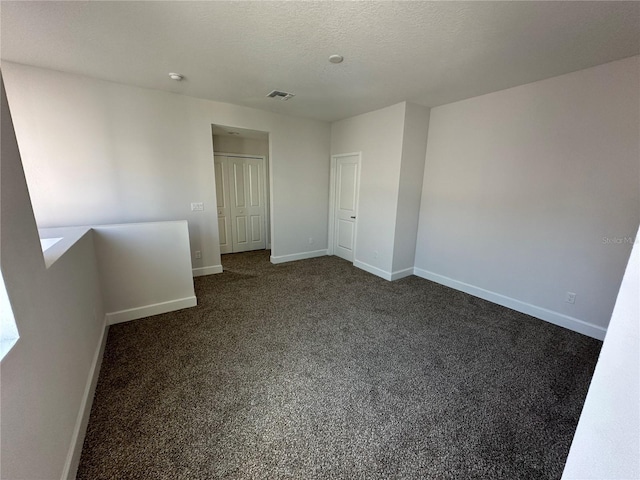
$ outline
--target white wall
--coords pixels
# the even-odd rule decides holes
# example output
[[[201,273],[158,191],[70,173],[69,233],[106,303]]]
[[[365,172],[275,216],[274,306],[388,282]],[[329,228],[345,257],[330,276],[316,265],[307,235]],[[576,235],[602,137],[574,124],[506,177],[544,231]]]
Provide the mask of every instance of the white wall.
[[[283,256],[327,247],[330,127],[327,123],[279,115],[263,111],[158,91],[117,84],[49,70],[3,62],[3,71],[39,227],[50,227],[188,219],[192,254],[196,249],[202,252],[202,260],[193,258],[193,267],[219,269],[220,260],[216,210],[211,125],[216,124],[269,132],[272,187],[272,255]],[[190,202],[205,202],[205,212],[190,212]],[[308,245],[308,237],[316,239],[315,245]]]
[[[401,166],[399,183],[392,271],[396,273],[394,277],[412,274],[415,261],[415,253],[425,160],[430,110],[425,107],[405,102],[404,132],[403,136]]]
[[[175,221],[171,222],[154,222],[135,224],[92,226],[98,269],[104,308],[108,325],[191,307],[196,305],[189,248],[188,226],[186,221]],[[66,237],[73,228],[40,229],[41,236],[52,237]]]
[[[0,365],[2,383],[0,409],[0,477],[8,479],[49,479],[66,477],[67,470],[75,473],[80,451],[74,446],[81,445],[88,416],[85,399],[92,396],[93,374],[99,367],[105,329],[98,275],[91,232],[86,230],[76,243],[47,269],[44,261],[3,87],[2,92],[1,172],[0,253],[2,271],[20,335],[19,340]]]
[[[601,338],[608,323],[631,248],[629,243],[611,243],[635,234],[640,219],[639,157],[640,56],[431,109],[416,258],[416,273]],[[574,305],[564,302],[567,290],[578,294]]]
[[[639,230],[617,299],[611,320],[566,463],[562,478],[566,480],[603,479],[640,479],[640,302],[638,296],[640,289],[640,234]]]
[[[105,308],[108,324],[167,312],[196,305],[190,258],[188,230],[185,221],[102,226],[94,226],[97,258]]]
[[[214,151],[217,153],[232,153],[252,155],[265,156],[268,160],[269,152],[269,141],[265,140],[219,135],[213,135],[213,139]]]
[[[356,266],[369,266],[387,273],[392,272],[394,243],[402,151],[402,144],[404,129],[405,103],[400,103],[389,107],[335,122],[331,126],[331,154],[362,152],[357,227],[357,240],[354,262]]]
[[[387,279],[398,279],[413,273],[414,259],[429,118],[429,108],[403,102],[392,106],[332,123],[331,133],[331,155],[346,153],[362,152],[357,228],[357,241],[354,260],[354,265]]]

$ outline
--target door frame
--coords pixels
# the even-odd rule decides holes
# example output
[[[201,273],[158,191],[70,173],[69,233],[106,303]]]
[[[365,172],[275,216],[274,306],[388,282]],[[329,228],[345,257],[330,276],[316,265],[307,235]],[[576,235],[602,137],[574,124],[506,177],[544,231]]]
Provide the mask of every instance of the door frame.
[[[267,228],[271,228],[271,203],[270,199],[271,195],[271,188],[267,188],[267,186],[271,187],[270,163],[264,155],[230,153],[227,153],[214,151],[214,162],[215,160],[215,156],[221,156],[241,158],[247,158],[260,159],[264,162],[263,189],[265,197],[265,211],[264,226],[263,224],[265,235],[265,250],[271,250],[272,232]],[[270,232],[269,239],[271,241],[267,241],[267,232]]]
[[[344,157],[357,156],[358,172],[356,182],[356,215],[353,251],[353,264],[356,260],[356,250],[360,202],[359,199],[360,187],[361,167],[362,151],[331,155],[330,185],[329,204],[328,246],[327,252],[329,256],[335,254],[335,212],[337,189],[336,190],[337,172],[337,159]]]

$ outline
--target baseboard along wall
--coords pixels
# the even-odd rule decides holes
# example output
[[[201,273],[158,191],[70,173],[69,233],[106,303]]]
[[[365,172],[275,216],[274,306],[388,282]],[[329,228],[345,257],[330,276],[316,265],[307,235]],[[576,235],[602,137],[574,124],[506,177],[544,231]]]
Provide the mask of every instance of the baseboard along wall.
[[[109,326],[105,315],[102,333],[95,352],[89,372],[86,385],[72,436],[68,454],[65,463],[61,480],[75,480],[79,464],[91,410],[100,370],[104,354]]]
[[[414,268],[410,267],[408,268],[392,272],[390,276],[392,281],[398,280],[414,274],[413,273]]]
[[[599,340],[603,340],[606,334],[606,329],[579,319],[543,308],[472,285],[416,267],[390,272],[383,270],[361,261],[355,260],[352,265],[389,281],[397,280],[413,274],[417,276],[475,296],[491,302],[554,324]]]
[[[596,339],[603,340],[606,334],[606,329],[573,317],[556,312],[508,297],[494,292],[425,270],[416,267],[414,270],[414,275],[455,289],[511,309],[588,336]]]
[[[160,314],[178,310],[195,306],[197,305],[197,298],[194,296],[184,298],[130,309],[107,313],[106,316],[107,324],[111,325]]]
[[[193,277],[203,276],[208,275],[214,274],[218,274],[223,272],[223,265],[214,265],[212,266],[193,268],[192,271]]]
[[[307,252],[301,252],[301,253],[278,256],[270,256],[270,260],[272,264],[277,264],[282,263],[299,260],[314,258],[329,255],[326,249],[322,250],[319,250]]]
[[[392,274],[391,273],[356,259],[353,263],[354,266],[391,282],[392,278]]]
[[[382,278],[389,281],[394,281],[408,276],[413,275],[414,268],[412,267],[396,271],[390,272],[381,269],[366,263],[358,260],[354,260],[353,265],[356,267],[366,271]]]

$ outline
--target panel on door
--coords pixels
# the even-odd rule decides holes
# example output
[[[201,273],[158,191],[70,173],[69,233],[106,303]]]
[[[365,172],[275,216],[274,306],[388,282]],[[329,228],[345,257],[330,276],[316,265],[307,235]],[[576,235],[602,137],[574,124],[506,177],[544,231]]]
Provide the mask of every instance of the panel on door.
[[[342,258],[351,261],[354,259],[354,253],[356,230],[359,172],[360,159],[359,155],[351,155],[337,157],[336,162],[335,193],[336,191],[334,219],[334,253]]]
[[[243,162],[235,158],[231,160],[231,184],[233,195],[231,196],[233,203],[232,207],[239,208],[244,208],[246,205],[245,176],[245,166]]]
[[[234,247],[236,244],[240,247],[244,247],[248,242],[247,233],[247,216],[238,216],[234,219],[236,220],[235,225],[235,229],[236,237],[234,240]]]
[[[248,224],[250,231],[250,250],[266,249],[265,221],[266,213],[265,170],[265,163],[263,158],[246,158],[247,174],[247,203],[250,220]]]
[[[338,220],[337,239],[336,245],[341,248],[351,251],[353,250],[354,228],[353,222],[342,220]]]
[[[229,234],[226,223],[226,218],[222,217],[218,217],[218,226],[220,241],[220,245],[221,253],[230,253],[232,248],[230,239],[229,238]],[[228,247],[230,249],[227,251],[223,251],[223,249]]]
[[[255,243],[259,243],[264,241],[262,232],[263,228],[262,229],[263,221],[262,216],[258,215],[252,215],[250,218],[250,241],[255,244]]]
[[[229,205],[230,201],[228,183],[229,179],[227,171],[227,158],[215,155],[214,158],[214,171],[216,191],[217,212],[220,247],[221,253],[231,253],[233,250],[231,235],[231,222]]]
[[[248,204],[252,207],[262,207],[262,185],[263,179],[261,173],[262,165],[247,158],[247,168],[248,198]]]
[[[230,208],[232,229],[231,234],[232,238],[233,252],[240,252],[249,250],[247,236],[247,216],[246,203],[247,192],[245,187],[246,179],[246,166],[243,158],[232,157],[228,157],[229,182],[231,203]]]

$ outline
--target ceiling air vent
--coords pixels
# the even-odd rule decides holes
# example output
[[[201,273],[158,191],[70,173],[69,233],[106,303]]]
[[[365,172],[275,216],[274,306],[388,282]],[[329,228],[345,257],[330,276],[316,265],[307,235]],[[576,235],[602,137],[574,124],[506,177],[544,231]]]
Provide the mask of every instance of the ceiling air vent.
[[[295,96],[295,94],[274,90],[268,94],[267,97],[276,98],[278,98],[285,101]]]

